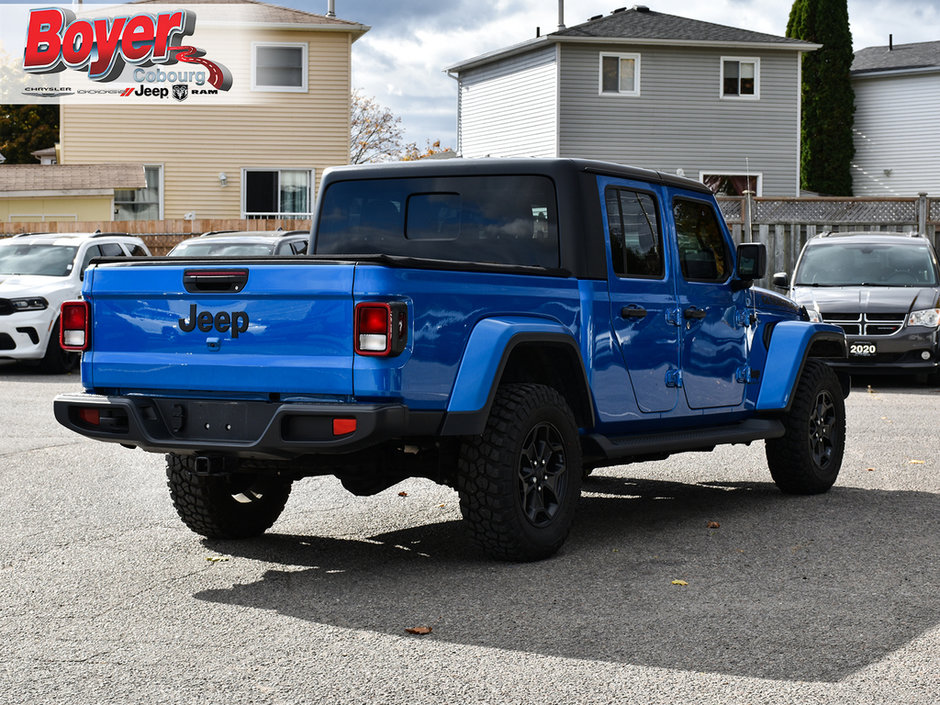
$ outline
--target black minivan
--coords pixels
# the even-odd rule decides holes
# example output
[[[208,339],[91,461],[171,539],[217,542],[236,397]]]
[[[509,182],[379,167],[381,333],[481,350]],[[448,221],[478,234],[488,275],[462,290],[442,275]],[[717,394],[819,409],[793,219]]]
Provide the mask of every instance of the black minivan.
[[[824,233],[809,240],[800,254],[792,279],[785,272],[773,275],[774,286],[788,289],[788,295],[807,310],[810,319],[840,325],[845,332],[848,345],[848,358],[831,364],[853,373],[883,374],[888,373],[931,375],[935,381],[940,375],[940,344],[937,339],[940,322],[940,274],[936,252],[927,237],[914,233],[849,232],[845,233]]]

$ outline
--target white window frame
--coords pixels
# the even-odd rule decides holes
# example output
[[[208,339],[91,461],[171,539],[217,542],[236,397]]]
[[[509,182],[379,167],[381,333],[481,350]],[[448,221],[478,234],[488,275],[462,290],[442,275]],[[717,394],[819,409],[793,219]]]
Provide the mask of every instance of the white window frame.
[[[756,179],[756,192],[753,196],[758,197],[762,196],[763,178],[762,172],[753,172],[749,174],[733,170],[722,170],[704,169],[699,171],[698,180],[704,184],[706,175],[725,176],[742,176]]]
[[[312,219],[315,202],[315,179],[316,173],[315,169],[308,169],[300,167],[265,167],[242,167],[241,172],[241,203],[240,207],[242,219],[256,218],[263,219],[288,219],[293,218],[301,220]],[[278,172],[278,185],[280,194],[280,173],[285,171],[296,171],[305,172],[309,175],[308,194],[308,205],[311,211],[298,213],[289,213],[281,211],[260,213],[256,212],[248,212],[246,208],[247,174],[251,172]]]
[[[760,100],[760,57],[724,56],[720,57],[720,66],[719,95],[722,100]],[[754,94],[726,94],[724,88],[724,80],[725,82],[724,70],[726,62],[737,62],[740,69],[740,64],[745,63],[749,63],[754,65]]]
[[[165,184],[165,165],[162,163],[146,163],[142,165],[145,168],[157,169],[158,173],[158,220],[164,220]],[[116,199],[112,196],[111,204],[112,220],[113,222],[117,203]],[[136,189],[114,189],[117,190],[138,190]],[[133,222],[131,221],[115,221],[118,222]]]
[[[251,47],[251,90],[262,92],[283,92],[304,93],[308,91],[308,44],[304,42],[252,42]],[[281,86],[257,85],[257,49],[262,47],[300,48],[302,52],[301,66],[302,70],[302,85],[298,87],[294,86]]]
[[[600,96],[632,96],[636,97],[640,96],[641,56],[639,53],[625,53],[603,52],[599,54],[598,75],[598,91]],[[605,91],[603,84],[603,68],[604,58],[618,58],[618,88],[620,83],[619,79],[620,61],[624,59],[629,59],[634,61],[634,91]]]

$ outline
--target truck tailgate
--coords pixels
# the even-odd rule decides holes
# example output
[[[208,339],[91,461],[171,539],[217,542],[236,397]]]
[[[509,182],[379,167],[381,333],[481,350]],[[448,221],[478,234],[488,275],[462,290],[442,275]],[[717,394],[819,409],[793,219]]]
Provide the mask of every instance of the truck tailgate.
[[[190,263],[155,261],[130,265],[108,263],[87,271],[84,293],[92,308],[91,350],[83,359],[83,379],[86,387],[152,391],[287,394],[314,393],[319,396],[352,395],[353,337],[352,291],[355,268],[354,264],[294,260],[287,262],[230,261]]]

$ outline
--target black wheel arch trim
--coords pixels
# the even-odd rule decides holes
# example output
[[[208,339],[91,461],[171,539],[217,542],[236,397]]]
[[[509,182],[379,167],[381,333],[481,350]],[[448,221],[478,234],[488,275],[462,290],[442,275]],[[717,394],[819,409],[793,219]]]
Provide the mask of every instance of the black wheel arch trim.
[[[441,436],[459,436],[478,435],[483,432],[499,386],[503,380],[513,354],[522,346],[540,344],[556,347],[564,347],[568,353],[573,355],[577,372],[577,378],[569,383],[569,389],[580,397],[576,400],[570,399],[554,380],[532,379],[524,381],[546,384],[558,390],[570,405],[577,421],[582,428],[594,428],[596,417],[593,396],[579,346],[571,336],[560,333],[549,333],[521,332],[512,336],[504,349],[495,375],[492,381],[485,405],[480,410],[465,412],[448,412],[441,428]]]

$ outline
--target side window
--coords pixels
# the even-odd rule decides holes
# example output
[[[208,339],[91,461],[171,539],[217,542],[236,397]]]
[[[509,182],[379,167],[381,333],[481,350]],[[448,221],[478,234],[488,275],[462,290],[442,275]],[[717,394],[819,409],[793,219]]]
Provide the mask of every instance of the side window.
[[[662,278],[664,274],[664,264],[662,238],[658,220],[658,211],[655,200],[651,195],[618,188],[608,187],[605,192],[605,197],[610,239],[612,264],[615,273],[621,277],[649,277]]]
[[[83,273],[88,266],[91,260],[96,257],[103,256],[99,245],[93,245],[87,249],[83,257],[81,266],[79,271]]]
[[[269,91],[307,92],[307,43],[267,43],[257,42],[252,44],[252,90]]]
[[[599,91],[601,95],[617,95],[640,96],[640,54],[600,54]]]
[[[130,254],[133,257],[144,257],[149,256],[147,252],[144,248],[137,244],[129,244]]]
[[[673,206],[673,212],[676,228],[681,271],[686,281],[711,282],[724,282],[731,274],[731,257],[715,212],[710,204],[686,199],[675,199]]]
[[[143,220],[159,220],[162,216],[163,187],[162,180],[162,165],[144,165],[145,175],[147,187],[135,189],[115,189],[114,196],[114,221]]]
[[[760,61],[756,58],[721,57],[721,97],[728,98],[759,99],[760,95],[759,87],[760,67]]]
[[[244,191],[242,195],[243,217],[250,219],[277,218],[309,218],[313,194],[312,190],[313,174],[310,170],[298,170],[286,169],[278,170],[244,169]]]
[[[299,255],[305,254],[307,250],[307,240],[295,240],[290,243],[290,246],[294,254]]]
[[[102,256],[113,257],[122,257],[126,255],[122,247],[116,243],[105,243],[99,246]]]

